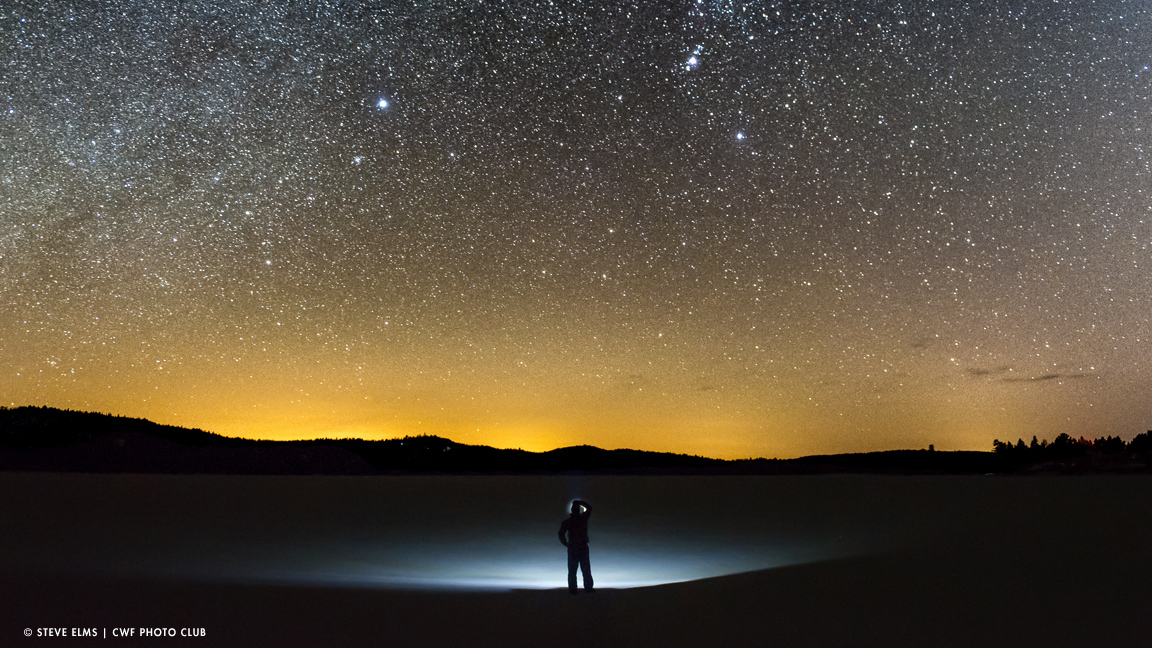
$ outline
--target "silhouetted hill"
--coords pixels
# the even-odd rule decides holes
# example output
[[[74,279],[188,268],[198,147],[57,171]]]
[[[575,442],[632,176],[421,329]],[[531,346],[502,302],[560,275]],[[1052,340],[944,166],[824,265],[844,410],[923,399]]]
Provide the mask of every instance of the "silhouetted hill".
[[[590,446],[577,446],[539,452],[468,445],[431,435],[384,440],[324,439],[297,441],[269,441],[226,437],[201,430],[156,424],[148,420],[43,407],[0,408],[0,470],[157,473],[276,474],[523,473],[587,472],[621,474],[737,474],[752,475],[836,473],[951,474],[1034,472],[1147,472],[1148,453],[1061,457],[1062,461],[1021,462],[1022,452],[955,452],[908,450],[803,457],[795,459],[722,460],[689,455],[623,449],[607,450]]]
[[[270,445],[265,443],[237,446],[232,444],[202,445],[183,444],[137,431],[124,430],[101,435],[91,440],[64,447],[51,447],[28,450],[0,448],[0,469],[33,471],[185,474],[266,474],[271,475],[312,474],[364,475],[377,473],[364,459],[342,448],[311,444]]]
[[[540,453],[462,444],[433,435],[384,440],[324,439],[297,441],[268,441],[227,437],[199,430],[156,424],[148,420],[44,407],[0,408],[0,469],[52,471],[272,474],[366,474],[400,472],[538,472],[697,468],[722,466],[729,462],[685,455],[629,450],[605,450],[586,445]]]
[[[64,410],[54,408],[25,406],[14,408],[0,407],[0,447],[27,450],[68,446],[89,441],[113,432],[137,432],[182,444],[195,446],[214,445],[242,445],[245,441],[199,430],[158,424],[147,420],[98,413]]]

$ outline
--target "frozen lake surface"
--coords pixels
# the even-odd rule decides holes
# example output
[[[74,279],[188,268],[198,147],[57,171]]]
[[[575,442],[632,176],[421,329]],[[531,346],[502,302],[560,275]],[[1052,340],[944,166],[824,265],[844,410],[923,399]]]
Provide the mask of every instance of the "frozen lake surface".
[[[540,589],[566,586],[566,555],[556,533],[574,497],[591,502],[591,563],[598,587],[621,588],[653,585],[937,545],[1033,545],[1043,552],[1107,551],[1110,543],[1147,542],[1151,480],[1144,477],[903,477],[848,475],[763,477],[484,476],[331,477],[178,476],[0,473],[0,568],[11,574],[148,578],[171,581],[289,583],[352,587],[451,589]]]

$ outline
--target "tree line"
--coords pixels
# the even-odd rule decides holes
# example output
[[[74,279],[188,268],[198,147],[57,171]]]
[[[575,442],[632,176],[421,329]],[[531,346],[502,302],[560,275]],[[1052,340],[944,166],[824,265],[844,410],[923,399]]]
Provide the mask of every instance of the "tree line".
[[[1138,435],[1128,443],[1117,436],[1108,436],[1095,439],[1075,438],[1065,433],[1061,433],[1051,442],[1033,437],[1029,444],[1020,439],[1014,444],[1009,441],[993,440],[993,453],[1006,458],[1027,462],[1058,461],[1086,455],[1101,455],[1127,453],[1143,453],[1152,452],[1152,430]]]

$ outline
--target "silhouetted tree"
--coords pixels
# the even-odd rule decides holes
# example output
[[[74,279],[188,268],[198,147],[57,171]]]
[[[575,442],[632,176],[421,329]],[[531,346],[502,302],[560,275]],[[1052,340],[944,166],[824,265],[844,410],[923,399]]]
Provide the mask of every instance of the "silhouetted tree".
[[[1095,449],[1102,454],[1113,454],[1125,452],[1127,444],[1118,436],[1109,436],[1096,439],[1093,443]]]
[[[1065,433],[1060,433],[1049,446],[1049,458],[1053,460],[1059,460],[1066,459],[1077,456],[1081,456],[1085,454],[1086,447],[1078,441]]]
[[[998,457],[1003,470],[1017,470],[1028,465],[1043,462],[1062,461],[1086,455],[1106,455],[1126,452],[1141,453],[1152,453],[1152,430],[1135,437],[1131,442],[1125,443],[1119,436],[1111,435],[1098,438],[1094,440],[1082,437],[1076,438],[1062,432],[1050,443],[1034,435],[1028,446],[1020,439],[1016,443],[993,440],[993,451]]]
[[[1128,444],[1127,450],[1130,452],[1140,453],[1152,451],[1152,430],[1138,435]]]

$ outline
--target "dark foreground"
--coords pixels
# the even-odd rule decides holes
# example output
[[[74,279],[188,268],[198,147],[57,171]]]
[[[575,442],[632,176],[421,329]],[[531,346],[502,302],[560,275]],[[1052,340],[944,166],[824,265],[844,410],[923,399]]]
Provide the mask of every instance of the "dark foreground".
[[[405,591],[370,585],[272,584],[221,578],[205,570],[202,578],[128,570],[143,549],[114,533],[136,519],[138,534],[170,524],[192,514],[196,501],[217,504],[219,494],[255,493],[239,515],[200,518],[229,537],[246,534],[271,551],[319,520],[318,529],[358,528],[370,522],[356,513],[372,507],[384,512],[376,536],[405,514],[397,503],[427,492],[420,509],[451,512],[464,548],[481,532],[453,506],[468,489],[491,492],[493,502],[508,500],[513,492],[541,492],[541,502],[555,499],[546,480],[508,479],[478,482],[465,478],[413,480],[365,478],[319,481],[306,479],[50,477],[8,476],[3,535],[38,539],[39,547],[10,539],[0,563],[0,645],[5,646],[580,646],[1152,646],[1152,479],[1142,477],[786,478],[600,478],[578,485],[605,513],[593,558],[610,553],[611,511],[642,505],[670,516],[648,519],[643,528],[662,529],[677,515],[690,511],[706,530],[725,524],[724,505],[764,519],[755,535],[767,537],[773,528],[790,537],[850,536],[873,520],[901,530],[891,543],[877,542],[853,555],[689,582],[570,595],[565,590],[469,591]],[[140,502],[122,511],[107,503],[98,508],[119,521],[100,528],[96,516],[68,528],[63,504],[97,491],[123,499],[137,491],[179,512],[168,519]],[[83,554],[85,545],[57,543],[56,523],[88,537],[89,553],[125,566],[103,572],[46,568],[42,553],[59,545]],[[39,628],[92,629],[141,628],[173,628],[176,638],[51,639],[34,636]],[[266,536],[229,521],[263,509],[267,517],[303,510],[300,526],[280,525],[290,533]],[[730,525],[714,542],[682,554],[685,561],[699,560],[729,545],[738,527]],[[220,565],[244,545],[221,541]],[[179,555],[195,557],[204,540],[197,539]],[[51,506],[44,510],[13,505],[14,499]],[[204,630],[205,637],[180,638],[181,629]],[[560,519],[544,513],[549,534]],[[323,517],[343,500],[354,504]],[[320,498],[314,510],[306,510],[307,497]],[[532,508],[527,498],[517,503],[516,511]],[[738,503],[739,493],[755,491],[755,496]],[[396,501],[379,499],[402,490]],[[708,518],[706,506],[722,511]]]
[[[722,646],[739,645],[826,646],[1152,646],[1152,608],[1146,559],[1126,569],[1118,558],[1094,571],[1077,564],[1063,569],[1034,564],[1009,568],[1010,553],[981,557],[968,552],[958,555],[906,554],[835,561],[678,584],[628,590],[604,590],[572,597],[564,590],[462,593],[157,583],[153,582],[4,581],[4,645],[126,645],[268,646]],[[113,640],[22,638],[23,629],[58,626],[106,628],[111,623],[117,626],[143,625],[204,629],[205,637]],[[1145,552],[1132,550],[1126,557],[1138,560]]]

